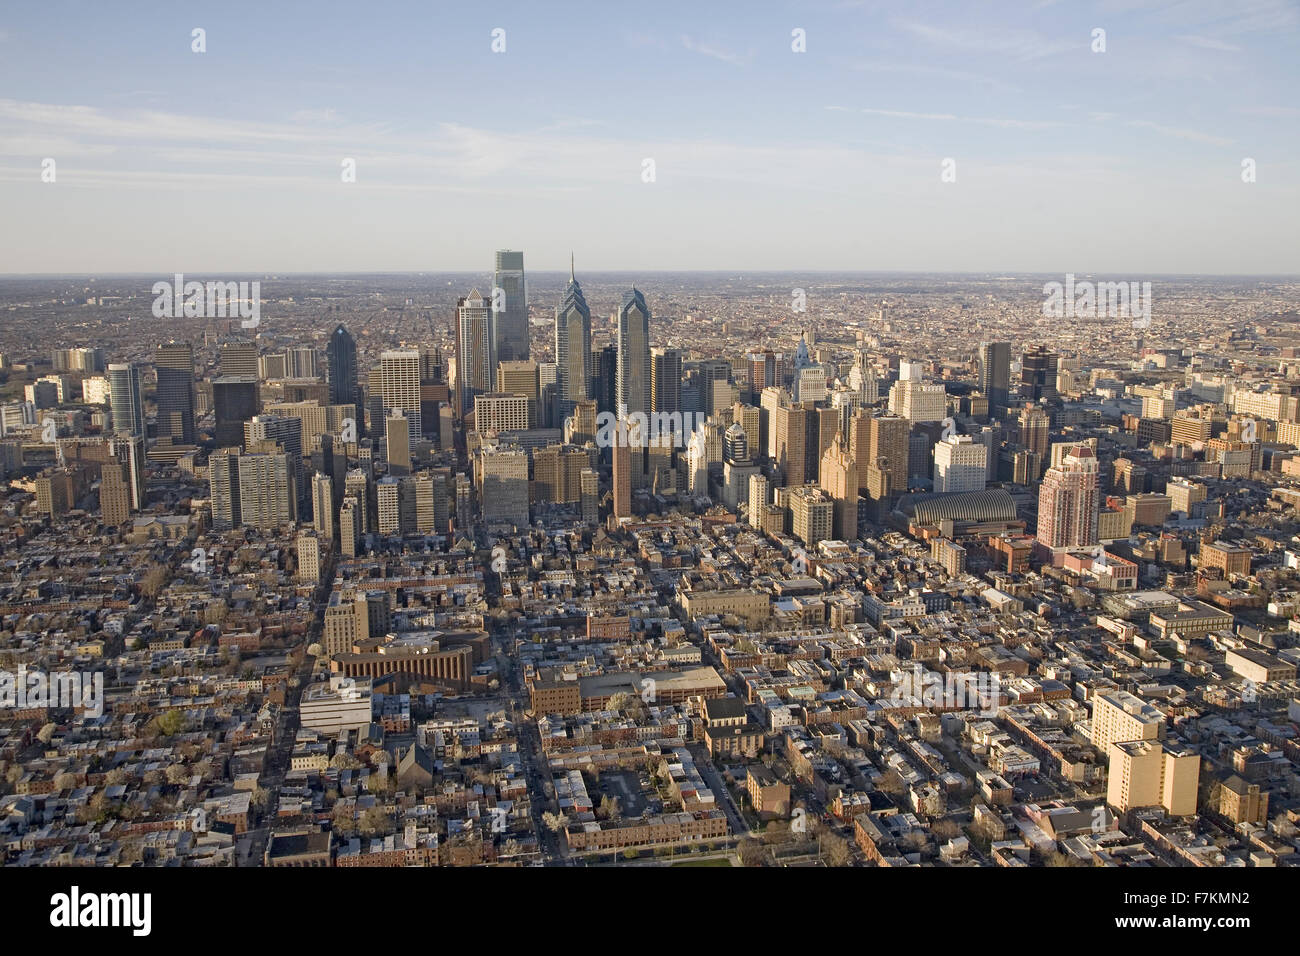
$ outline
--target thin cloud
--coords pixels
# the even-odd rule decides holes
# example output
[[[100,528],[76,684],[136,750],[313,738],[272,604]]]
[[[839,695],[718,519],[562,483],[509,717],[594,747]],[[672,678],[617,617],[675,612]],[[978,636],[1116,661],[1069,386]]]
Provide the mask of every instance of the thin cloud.
[[[705,43],[698,42],[689,36],[682,36],[683,47],[689,51],[716,59],[734,66],[744,66],[748,61],[748,57]]]
[[[1212,38],[1195,35],[1179,35],[1174,38],[1200,48],[1228,52],[1240,52],[1242,47]]]
[[[1131,127],[1151,129],[1163,135],[1206,144],[1222,146],[1232,145],[1233,140],[1208,134],[1198,130],[1168,126],[1145,120],[1130,120],[1125,124]]]

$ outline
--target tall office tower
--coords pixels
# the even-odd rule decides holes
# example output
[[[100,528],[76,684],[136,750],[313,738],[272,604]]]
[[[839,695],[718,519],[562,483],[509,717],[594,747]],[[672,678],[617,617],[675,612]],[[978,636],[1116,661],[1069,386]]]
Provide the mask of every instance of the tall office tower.
[[[794,399],[799,402],[819,402],[825,400],[827,396],[827,380],[826,371],[821,365],[810,365],[800,368],[794,375]]]
[[[753,528],[762,530],[765,511],[768,501],[768,479],[762,474],[750,475],[749,482],[748,513],[748,524]]]
[[[244,376],[222,376],[212,380],[212,399],[216,425],[215,430],[216,444],[221,447],[244,444],[244,424],[257,414],[258,409],[257,382],[255,378]]]
[[[281,450],[287,455],[295,497],[306,492],[306,484],[303,479],[303,421],[298,418],[274,415],[257,415],[244,424],[244,449],[262,452]]]
[[[748,464],[750,460],[748,437],[743,427],[735,422],[725,430],[723,437],[723,457],[724,463],[729,462],[740,464]]]
[[[570,280],[561,303],[557,308],[555,325],[557,376],[560,415],[564,417],[570,415],[577,402],[592,397],[589,389],[592,376],[591,335],[591,315],[580,286],[576,281],[571,260]]]
[[[1010,342],[981,342],[978,351],[978,359],[979,389],[988,398],[990,406],[990,414],[997,415],[1008,406],[1010,378]]]
[[[934,451],[933,491],[942,493],[980,491],[985,488],[987,476],[987,449],[984,444],[974,442],[970,435],[952,435],[936,443]]]
[[[751,460],[756,460],[764,454],[765,446],[762,441],[762,434],[761,411],[758,407],[737,402],[731,407],[731,416],[733,423],[740,425],[745,431],[749,455]]]
[[[125,470],[125,478],[128,484],[129,506],[132,511],[142,510],[147,502],[147,495],[145,469],[146,459],[146,439],[142,436],[113,435],[108,439],[107,450],[112,461],[122,466]]]
[[[879,383],[874,369],[865,352],[858,352],[858,357],[848,374],[847,384],[856,396],[859,405],[874,405],[879,399]]]
[[[414,494],[417,532],[428,535],[435,534],[445,530],[449,508],[445,475],[423,472],[411,479]]]
[[[600,500],[599,487],[599,477],[596,471],[590,468],[584,468],[580,474],[581,516],[584,523],[593,524],[598,521]]]
[[[110,387],[110,400],[114,432],[119,434],[145,436],[146,427],[139,370],[135,364],[115,363],[108,366],[108,376]]]
[[[909,487],[909,447],[910,425],[906,418],[890,415],[873,417],[870,422],[868,460],[879,466],[883,458],[884,462],[883,470],[888,473],[888,481],[891,494],[901,493]]]
[[[329,388],[329,400],[331,405],[353,405],[356,410],[355,416],[358,436],[364,429],[358,374],[357,352],[354,339],[341,323],[335,329],[326,348],[327,363],[327,380]]]
[[[616,344],[610,344],[593,351],[591,364],[592,372],[592,380],[589,387],[588,393],[596,399],[599,411],[615,413],[618,405],[617,382],[617,370],[618,364]]]
[[[928,384],[915,379],[896,382],[890,391],[889,410],[913,423],[940,421],[947,416],[947,395],[943,384]]]
[[[789,402],[789,394],[783,389],[772,385],[763,389],[760,395],[760,429],[764,440],[762,444],[767,458],[773,461],[777,460],[777,410]]]
[[[1053,400],[1057,398],[1057,390],[1056,385],[1058,372],[1059,356],[1042,346],[1035,346],[1022,355],[1021,368],[1021,395],[1030,401],[1037,402],[1043,399]]]
[[[377,527],[379,535],[386,536],[406,533],[402,526],[400,500],[400,479],[390,476],[382,479],[376,483],[377,508],[378,522]]]
[[[130,504],[131,496],[127,469],[124,465],[114,462],[108,462],[101,468],[99,499],[102,523],[107,526],[117,527],[129,519],[131,509]]]
[[[1098,543],[1099,487],[1099,467],[1095,452],[1088,445],[1078,445],[1067,455],[1059,468],[1049,468],[1041,484],[1038,509],[1037,539],[1044,546],[1051,549],[1090,547]]]
[[[808,548],[814,547],[818,542],[832,538],[835,525],[835,513],[834,502],[826,492],[812,485],[789,488],[789,505],[791,513],[792,533]]]
[[[650,388],[650,411],[668,413],[681,412],[682,356],[680,349],[670,348],[652,350]]]
[[[845,541],[857,539],[859,486],[858,469],[855,461],[850,455],[841,432],[836,432],[831,445],[821,457],[820,463],[819,486],[831,497],[833,504],[833,524],[832,533],[835,539]]]
[[[295,574],[296,580],[303,583],[319,584],[321,576],[322,539],[314,529],[302,529],[296,539],[297,566]]]
[[[818,463],[820,455],[820,417],[816,408],[809,404],[797,403],[791,406],[778,408],[776,414],[777,447],[776,460],[785,477],[785,486],[791,487],[815,481],[817,477]]]
[[[745,357],[749,390],[757,395],[768,387],[779,387],[783,384],[782,377],[783,354],[767,350],[748,352]]]
[[[481,509],[484,522],[490,526],[513,526],[517,528],[528,528],[529,522],[528,454],[523,450],[515,448],[484,449],[480,452],[479,463]]]
[[[523,430],[530,427],[530,403],[524,395],[490,392],[474,396],[475,430],[481,435],[489,435],[511,430]]]
[[[313,475],[311,484],[312,492],[313,526],[323,537],[333,539],[335,535],[334,486],[332,476],[317,473]]]
[[[982,427],[978,433],[972,435],[972,440],[984,446],[986,450],[986,482],[997,480],[997,472],[999,456],[999,438],[994,428],[986,425]]]
[[[572,414],[564,422],[563,438],[566,443],[581,446],[596,439],[598,418],[597,405],[594,400],[587,400],[577,403]]]
[[[355,495],[346,495],[343,500],[340,510],[339,522],[340,526],[340,553],[346,557],[356,557],[360,540],[364,532],[363,523],[364,507]]]
[[[632,484],[632,461],[633,451],[629,446],[628,435],[622,420],[614,430],[614,442],[612,450],[612,486],[613,514],[616,519],[630,518],[632,514],[631,498]],[[636,449],[638,455],[642,449]]]
[[[288,378],[304,379],[317,378],[319,374],[318,365],[318,353],[315,347],[307,346],[294,346],[285,349],[284,354],[286,374]]]
[[[287,370],[287,361],[285,353],[272,353],[259,356],[259,378],[263,381],[282,379],[288,377]]]
[[[528,399],[528,428],[538,427],[541,392],[538,366],[535,362],[525,360],[521,361],[502,361],[497,365],[496,391],[500,393],[522,395]]]
[[[1019,437],[1019,444],[1038,455],[1040,461],[1046,460],[1049,453],[1049,442],[1050,420],[1048,414],[1041,406],[1026,404],[1021,410],[1018,417]]]
[[[209,471],[212,526],[215,531],[229,530],[241,524],[239,465],[240,448],[228,447],[213,452],[209,459]]]
[[[643,294],[633,287],[624,296],[623,302],[616,316],[617,330],[617,400],[621,414],[648,413],[651,409],[652,370],[649,326],[650,313]]]
[[[224,339],[219,345],[219,375],[224,376],[236,376],[249,377],[256,381],[259,373],[258,350],[256,343],[247,339],[233,337]]]
[[[872,416],[869,410],[860,409],[853,416],[850,422],[848,433],[849,437],[849,454],[859,465],[859,490],[862,495],[867,495],[867,469],[874,460],[871,456],[871,446],[870,441]]]
[[[410,422],[399,410],[393,410],[385,420],[386,453],[389,474],[395,476],[410,475],[412,463]]]
[[[169,436],[178,444],[194,444],[196,440],[195,427],[195,383],[193,349],[188,343],[168,343],[158,346],[155,355],[157,382],[157,433],[158,437]]]
[[[457,300],[455,325],[457,357],[457,390],[459,397],[462,417],[472,411],[474,395],[491,392],[496,364],[493,349],[491,321],[491,303],[475,289],[467,296]]]
[[[394,409],[401,411],[409,422],[409,435],[422,436],[421,401],[419,379],[419,354],[417,350],[388,350],[380,354],[379,377],[380,390],[385,418]]]
[[[294,473],[290,454],[283,452],[263,452],[240,455],[238,460],[240,516],[242,524],[267,529],[272,529],[297,520],[297,496],[294,480]]]
[[[521,361],[529,359],[529,324],[523,256],[522,251],[498,250],[495,255],[494,289],[502,289],[503,295],[500,300],[494,300],[494,305],[499,303],[500,308],[493,311],[493,349],[498,361]]]
[[[372,484],[368,475],[364,470],[357,468],[348,471],[345,478],[344,486],[345,496],[352,496],[356,498],[361,508],[359,518],[363,533],[369,533],[374,529],[375,523]]]
[[[421,383],[426,385],[435,384],[445,384],[446,379],[444,369],[443,354],[441,349],[435,347],[421,346],[419,350],[420,354],[420,377]]]

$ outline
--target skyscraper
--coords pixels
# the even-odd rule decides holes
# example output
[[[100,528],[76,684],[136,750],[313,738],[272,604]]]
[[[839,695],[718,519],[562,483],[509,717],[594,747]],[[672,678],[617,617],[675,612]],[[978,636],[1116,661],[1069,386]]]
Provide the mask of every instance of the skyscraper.
[[[1059,467],[1050,468],[1044,477],[1040,489],[1036,537],[1042,546],[1051,549],[1090,547],[1098,543],[1099,485],[1099,467],[1095,452],[1087,445],[1080,444],[1074,447]]]
[[[109,364],[108,374],[110,388],[110,401],[114,431],[119,434],[135,436],[146,436],[146,422],[144,413],[140,378],[138,366],[126,363]]]
[[[833,501],[833,522],[832,535],[838,540],[847,541],[857,539],[859,484],[857,464],[849,454],[842,432],[837,431],[831,445],[821,457],[820,466],[819,485]]]
[[[1022,355],[1021,376],[1021,393],[1026,399],[1036,402],[1042,399],[1054,400],[1057,396],[1056,382],[1058,369],[1059,356],[1042,346],[1036,346]]]
[[[411,470],[411,444],[410,423],[400,411],[395,410],[388,415],[385,421],[386,452],[390,476],[410,475]]]
[[[258,349],[255,342],[239,337],[232,337],[223,340],[219,346],[219,371],[222,376],[246,376],[257,380],[259,374]]]
[[[624,423],[620,420],[619,425],[614,430],[614,443],[612,451],[612,488],[613,514],[616,520],[632,517],[631,500],[632,481],[631,476],[633,450],[629,445],[629,437]]]
[[[896,416],[874,416],[869,422],[867,460],[873,465],[878,465],[884,460],[883,470],[888,473],[888,484],[891,494],[897,494],[909,488],[909,446],[910,424],[906,419]]]
[[[215,420],[215,435],[217,447],[244,446],[244,424],[257,414],[258,407],[256,378],[247,376],[220,376],[212,381],[212,397]]]
[[[461,414],[465,415],[473,409],[474,396],[492,391],[496,366],[492,338],[492,322],[491,301],[485,300],[475,288],[469,295],[458,300],[456,309],[457,389],[460,399]]]
[[[162,344],[156,349],[155,360],[157,379],[157,433],[159,437],[170,436],[176,444],[195,444],[195,390],[193,348],[187,343],[173,343]]]
[[[557,307],[555,324],[557,375],[560,411],[562,416],[569,415],[577,402],[590,397],[589,384],[592,377],[591,338],[591,315],[580,286],[576,281],[571,257],[571,274],[561,304]]]
[[[409,435],[422,435],[420,376],[420,356],[418,350],[390,350],[380,353],[379,384],[385,418],[395,409],[401,411],[409,422]]]
[[[970,435],[951,435],[936,443],[934,451],[933,489],[943,493],[981,491],[986,487],[988,450],[984,444],[974,442]]]
[[[1007,407],[1010,381],[1010,342],[981,342],[978,353],[979,389],[989,398],[990,414],[998,414],[998,410]]]
[[[681,350],[673,348],[653,349],[651,363],[650,410],[654,412],[681,412],[682,360]]]
[[[209,460],[209,473],[212,519],[212,526],[215,531],[229,530],[241,523],[239,470],[238,465],[240,448],[230,447],[213,452]]]
[[[617,314],[617,393],[621,414],[648,413],[651,409],[651,356],[649,332],[650,313],[642,293],[634,288],[626,292],[622,305]]]
[[[502,297],[493,296],[492,333],[493,350],[497,361],[521,361],[529,359],[529,331],[523,253],[519,251],[500,250],[496,252],[494,288],[502,291]]]
[[[355,417],[359,435],[363,422],[358,384],[357,352],[354,339],[345,327],[340,324],[336,328],[330,338],[326,351],[328,364],[327,375],[330,403],[334,405],[353,405],[356,410]]]

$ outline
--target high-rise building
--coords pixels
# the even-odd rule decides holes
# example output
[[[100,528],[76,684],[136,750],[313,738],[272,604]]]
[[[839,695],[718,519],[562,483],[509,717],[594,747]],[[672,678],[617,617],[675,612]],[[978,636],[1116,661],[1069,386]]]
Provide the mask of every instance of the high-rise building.
[[[239,468],[240,447],[222,448],[209,456],[209,473],[212,525],[215,531],[229,530],[241,524]]]
[[[789,505],[791,513],[792,533],[808,548],[814,547],[818,542],[832,538],[834,531],[835,504],[826,492],[812,484],[789,488]]]
[[[295,577],[300,582],[317,584],[321,581],[322,559],[322,539],[314,529],[304,529],[298,533],[296,541],[296,548],[298,564]]]
[[[113,458],[125,467],[130,493],[130,505],[133,511],[143,510],[147,501],[145,468],[146,458],[146,441],[144,436],[114,436],[109,441],[109,451]]]
[[[127,469],[124,465],[114,462],[109,462],[104,465],[101,471],[99,498],[102,521],[104,525],[116,527],[129,520],[131,496]]]
[[[240,524],[267,529],[272,529],[297,520],[297,497],[291,456],[287,453],[268,452],[239,455],[238,461]]]
[[[313,475],[311,484],[312,492],[313,526],[324,538],[334,539],[335,534],[334,487],[332,476],[317,473]]]
[[[523,395],[528,399],[528,421],[527,428],[537,427],[541,394],[538,364],[524,359],[519,361],[502,361],[498,363],[497,372],[496,391],[500,393]],[[481,428],[476,413],[476,427]]]
[[[1036,346],[1023,354],[1021,364],[1021,395],[1029,401],[1037,402],[1043,399],[1054,400],[1058,394],[1056,385],[1058,373],[1059,356],[1042,346]]]
[[[108,366],[108,376],[110,387],[110,400],[114,433],[135,436],[146,436],[146,427],[139,369],[137,365],[126,363],[115,363]]]
[[[630,518],[632,514],[631,496],[632,486],[632,467],[634,450],[629,447],[629,440],[626,427],[620,418],[619,424],[614,430],[614,441],[612,451],[612,484],[613,514],[616,519]],[[634,451],[639,455],[642,449],[638,448]]]
[[[1050,419],[1046,411],[1039,405],[1027,403],[1020,411],[1018,418],[1019,434],[1019,444],[1038,456],[1039,462],[1048,460],[1049,450]]]
[[[258,412],[258,387],[256,378],[247,376],[220,376],[212,381],[212,399],[215,418],[215,440],[219,447],[242,445],[244,440],[244,425]]]
[[[250,340],[238,337],[231,337],[222,340],[219,345],[219,375],[224,376],[235,376],[248,377],[256,381],[259,374],[258,349],[256,343]]]
[[[394,410],[400,411],[409,422],[409,434],[415,436],[423,435],[421,412],[420,373],[420,357],[418,350],[390,350],[380,353],[379,384],[385,418]]]
[[[750,475],[749,482],[748,515],[748,524],[753,528],[762,529],[765,510],[768,503],[768,479],[762,474]]]
[[[989,400],[991,414],[997,414],[996,410],[1006,408],[1009,397],[1010,373],[1010,342],[982,342],[979,347],[978,356],[979,388]]]
[[[934,455],[933,490],[942,493],[981,491],[985,488],[987,476],[987,458],[988,450],[983,444],[974,442],[970,435],[951,435],[935,444]]]
[[[484,522],[490,526],[512,526],[525,529],[529,524],[529,485],[527,452],[518,448],[485,448],[480,452],[478,473],[481,509]]]
[[[1050,468],[1043,479],[1040,490],[1038,510],[1037,541],[1049,550],[1089,547],[1098,544],[1099,484],[1099,469],[1095,452],[1088,445],[1078,445],[1064,460],[1060,468]]]
[[[819,484],[833,501],[833,521],[832,534],[836,540],[847,541],[857,539],[859,484],[857,464],[849,454],[841,432],[837,431],[831,445],[821,457]]]
[[[354,418],[359,435],[364,425],[358,375],[357,352],[354,339],[341,323],[335,329],[326,348],[329,400],[331,405],[352,405],[355,409]]]
[[[523,256],[522,251],[498,250],[495,256],[494,288],[492,322],[492,347],[497,361],[526,361],[529,357],[529,324]],[[495,294],[497,289],[501,290],[500,297]]]
[[[410,421],[398,410],[393,410],[385,420],[386,454],[390,475],[399,476],[410,474],[412,465]]]
[[[910,424],[905,418],[893,415],[871,417],[868,432],[868,460],[874,467],[880,467],[883,459],[883,469],[888,475],[888,485],[891,494],[900,494],[909,487],[909,446]]]
[[[292,346],[284,350],[285,376],[292,379],[310,379],[319,377],[319,357],[316,348],[309,346]]]
[[[947,415],[947,395],[943,384],[927,383],[914,379],[898,382],[890,389],[889,410],[913,423],[942,421]]]
[[[570,279],[561,303],[557,308],[555,325],[557,376],[560,415],[567,417],[577,402],[592,397],[589,391],[592,374],[591,333],[591,315],[580,286],[576,281],[571,260]]]
[[[815,407],[800,402],[788,406],[778,407],[776,411],[776,459],[785,477],[785,485],[791,487],[816,481],[820,454],[820,417]]]
[[[651,410],[652,371],[649,326],[650,313],[643,294],[634,287],[625,294],[623,303],[616,316],[617,330],[617,391],[620,414],[647,413]]]
[[[585,468],[580,473],[580,494],[582,519],[585,523],[592,524],[598,522],[600,501],[599,488],[599,477],[596,471],[590,468]]]
[[[531,427],[530,410],[530,402],[524,394],[491,392],[477,395],[474,400],[475,429],[481,435],[492,435],[503,431],[527,429]]]
[[[457,303],[455,324],[457,359],[456,367],[457,385],[462,417],[472,410],[474,396],[492,391],[496,363],[493,346],[491,301],[486,299],[475,289],[466,297],[460,298]]]
[[[652,350],[650,397],[651,411],[668,413],[681,411],[682,363],[682,355],[680,350],[673,348],[663,348]]]
[[[340,553],[346,557],[355,557],[358,551],[358,546],[364,531],[363,519],[365,508],[355,495],[349,495],[344,497],[340,510]]]
[[[193,348],[187,343],[169,343],[158,346],[155,356],[157,378],[157,437],[170,436],[176,444],[194,444],[196,440],[195,427],[195,382]]]

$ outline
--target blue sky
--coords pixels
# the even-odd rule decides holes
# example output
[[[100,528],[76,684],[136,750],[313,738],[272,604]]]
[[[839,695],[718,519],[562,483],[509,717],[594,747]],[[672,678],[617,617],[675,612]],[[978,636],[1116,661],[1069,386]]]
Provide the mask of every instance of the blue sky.
[[[523,248],[529,270],[564,269],[572,248],[581,269],[875,270],[1172,273],[1295,273],[1300,256],[1300,4],[1278,0],[940,3],[232,3],[10,4],[0,24],[0,272],[111,272],[488,270],[495,248]],[[206,30],[206,53],[191,52],[192,28]],[[1257,182],[1242,183],[1242,159],[1256,160]],[[356,159],[356,183],[341,182],[343,159]],[[44,158],[56,160],[56,182],[40,181]],[[806,53],[791,51],[793,29],[806,31]],[[955,160],[956,182],[940,181],[943,159]],[[1106,52],[1092,52],[1094,28],[1106,30]],[[493,29],[505,30],[505,53],[492,52]],[[654,159],[655,182],[642,182],[643,160]]]

